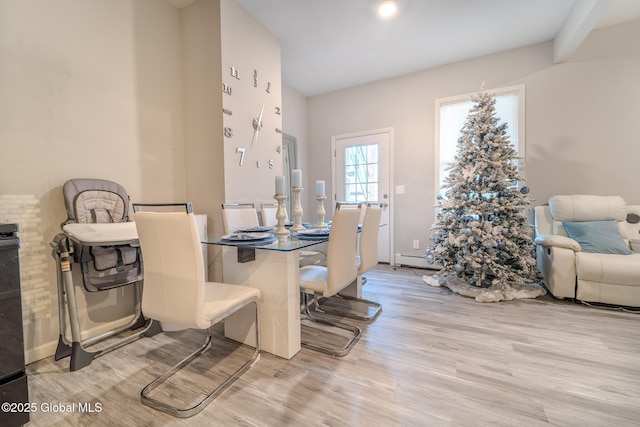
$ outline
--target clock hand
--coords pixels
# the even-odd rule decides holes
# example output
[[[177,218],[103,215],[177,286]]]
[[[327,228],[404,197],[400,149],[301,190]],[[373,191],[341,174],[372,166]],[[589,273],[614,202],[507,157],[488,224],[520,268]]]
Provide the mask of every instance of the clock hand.
[[[263,101],[263,105],[262,106],[261,111],[258,118],[258,126],[261,130],[262,124],[262,122],[261,122],[263,115],[266,102],[267,101]]]
[[[258,118],[253,120],[254,134],[252,140],[251,146],[257,141],[258,133],[261,130],[262,126],[262,119],[266,102],[267,101],[264,101],[259,115]]]

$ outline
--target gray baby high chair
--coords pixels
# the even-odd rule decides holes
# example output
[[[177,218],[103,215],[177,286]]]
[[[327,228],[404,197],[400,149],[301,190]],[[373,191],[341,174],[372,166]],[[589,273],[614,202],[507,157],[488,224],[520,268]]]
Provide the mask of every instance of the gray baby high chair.
[[[129,221],[129,197],[125,189],[115,182],[99,179],[73,179],[66,182],[63,187],[64,200],[68,218],[61,225],[63,232],[55,236],[51,244],[57,268],[60,334],[55,361],[71,355],[70,371],[78,370],[90,364],[93,359],[143,336],[150,336],[161,331],[158,323],[145,320],[141,310],[141,287],[143,279],[143,263],[134,222]],[[133,286],[135,312],[131,322],[96,336],[83,339],[76,301],[76,288],[73,282],[72,266],[75,262],[81,268],[83,292],[102,292],[125,286]],[[95,350],[88,350],[87,347],[126,330],[140,330],[133,334]],[[67,314],[71,330],[71,341],[67,336]]]

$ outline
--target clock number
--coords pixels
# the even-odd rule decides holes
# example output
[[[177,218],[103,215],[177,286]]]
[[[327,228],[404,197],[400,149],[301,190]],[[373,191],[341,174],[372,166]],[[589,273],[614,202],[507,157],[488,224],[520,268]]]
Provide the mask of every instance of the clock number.
[[[237,69],[234,67],[230,67],[230,75],[235,78],[239,80],[239,74],[238,69]]]
[[[256,163],[256,167],[259,168],[261,167],[261,162],[258,160]]]
[[[237,147],[236,152],[236,153],[240,153],[241,156],[240,157],[239,165],[242,166],[244,161],[245,153],[245,148],[239,147]]]
[[[258,75],[257,70],[254,69],[253,79],[254,81],[254,87],[257,87],[258,85]]]
[[[231,86],[225,83],[223,83],[222,86],[222,91],[227,94],[230,95],[231,95],[232,91]]]
[[[229,138],[233,137],[233,132],[232,128],[228,127],[223,128],[224,136]]]
[[[228,115],[232,115],[232,111],[228,109],[223,108],[223,113]]]
[[[266,92],[269,93],[270,93],[271,88],[271,84],[269,81],[267,84]]]
[[[275,107],[275,114],[277,115],[281,115],[281,108],[279,107]]]
[[[269,160],[269,168],[272,169],[274,168],[274,160]]]

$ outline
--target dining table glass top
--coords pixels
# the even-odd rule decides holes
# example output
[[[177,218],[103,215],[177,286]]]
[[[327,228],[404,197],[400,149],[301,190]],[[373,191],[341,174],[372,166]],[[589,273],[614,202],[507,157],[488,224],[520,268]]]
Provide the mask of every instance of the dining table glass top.
[[[228,239],[227,236],[216,234],[208,234],[206,240],[201,243],[206,244],[224,246],[233,246],[250,249],[259,249],[286,252],[298,250],[329,241],[328,240],[328,235],[321,237],[315,237],[311,239],[300,238],[293,232],[290,236],[282,240],[276,238],[244,241],[232,240]]]

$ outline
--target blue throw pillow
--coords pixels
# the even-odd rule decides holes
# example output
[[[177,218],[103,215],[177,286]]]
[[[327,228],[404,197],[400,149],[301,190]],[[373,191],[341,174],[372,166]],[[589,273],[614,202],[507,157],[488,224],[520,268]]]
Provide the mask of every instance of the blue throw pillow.
[[[626,244],[620,234],[616,220],[610,220],[608,221],[574,222],[563,222],[564,227],[571,238],[579,243],[583,252],[611,254],[622,254],[626,255],[634,253]]]

